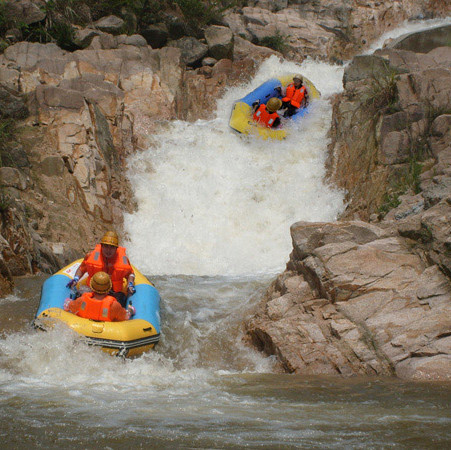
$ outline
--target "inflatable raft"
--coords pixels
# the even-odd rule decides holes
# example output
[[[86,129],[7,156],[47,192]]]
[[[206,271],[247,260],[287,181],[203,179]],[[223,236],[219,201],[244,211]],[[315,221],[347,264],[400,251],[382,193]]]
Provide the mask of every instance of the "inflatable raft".
[[[229,126],[240,133],[258,136],[264,139],[268,138],[281,140],[285,138],[287,134],[287,130],[283,128],[268,128],[257,124],[252,118],[253,113],[252,108],[252,104],[257,101],[266,104],[271,97],[281,97],[276,89],[279,86],[283,88],[292,83],[294,74],[268,80],[253,91],[235,102],[232,111],[229,123]],[[320,93],[311,82],[307,78],[303,77],[303,82],[308,92],[310,103],[315,99],[320,98]],[[287,120],[297,120],[305,115],[308,111],[309,107],[302,108]]]
[[[41,298],[34,322],[35,327],[46,330],[54,326],[55,322],[62,322],[81,335],[85,337],[88,344],[101,347],[104,351],[113,355],[124,356],[137,356],[154,347],[160,338],[160,321],[159,312],[160,296],[155,287],[134,267],[136,293],[129,298],[136,310],[136,314],[129,320],[118,322],[105,322],[82,318],[69,312],[64,311],[63,306],[66,299],[70,297],[71,291],[65,286],[73,277],[82,260],[80,259],[63,268],[45,281],[42,288]],[[79,285],[85,283],[86,277],[79,280]]]

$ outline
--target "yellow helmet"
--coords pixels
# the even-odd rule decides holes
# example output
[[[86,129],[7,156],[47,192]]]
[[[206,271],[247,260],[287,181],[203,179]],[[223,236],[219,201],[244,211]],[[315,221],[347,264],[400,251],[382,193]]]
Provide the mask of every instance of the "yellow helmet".
[[[279,98],[275,97],[273,97],[269,99],[266,105],[267,110],[272,113],[278,110],[282,106],[282,102]]]
[[[101,243],[102,244],[110,245],[113,246],[118,247],[118,236],[116,232],[112,231],[107,231],[102,238]]]
[[[100,272],[95,273],[91,279],[90,284],[91,289],[95,292],[100,294],[104,294],[111,290],[111,286],[112,288],[112,283],[109,275],[105,272],[100,271]]]

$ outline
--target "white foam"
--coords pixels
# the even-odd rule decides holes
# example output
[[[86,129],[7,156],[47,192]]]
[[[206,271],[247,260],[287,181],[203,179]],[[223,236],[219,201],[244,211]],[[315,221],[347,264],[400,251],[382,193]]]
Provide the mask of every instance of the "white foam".
[[[273,56],[264,63],[251,83],[230,90],[218,102],[216,118],[208,121],[200,120],[194,123],[175,121],[163,133],[156,137],[157,146],[130,158],[128,174],[138,201],[138,212],[125,216],[125,227],[130,237],[127,247],[132,261],[147,273],[158,274],[236,275],[277,271],[283,268],[291,249],[290,225],[298,220],[317,221],[333,221],[343,207],[342,194],[324,183],[324,164],[329,140],[325,137],[330,125],[331,107],[326,97],[341,90],[342,68],[308,60],[301,66],[292,63],[282,62]],[[266,141],[244,137],[233,132],[227,125],[233,102],[270,77],[301,71],[316,84],[325,97],[313,104],[311,112],[284,141]]]

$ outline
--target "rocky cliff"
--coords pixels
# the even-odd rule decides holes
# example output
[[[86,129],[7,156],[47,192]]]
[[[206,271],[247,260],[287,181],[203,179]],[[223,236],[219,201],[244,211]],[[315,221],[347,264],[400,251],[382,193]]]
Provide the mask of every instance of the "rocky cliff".
[[[248,337],[258,348],[277,356],[284,369],[291,372],[311,374],[377,374],[422,379],[449,379],[451,372],[451,177],[451,47],[438,47],[423,54],[387,47],[373,55],[356,57],[344,72],[344,93],[336,99],[332,131],[333,142],[329,164],[330,178],[348,192],[348,207],[338,223],[296,223],[291,228],[293,250],[286,270],[272,285],[254,317],[247,322]]]

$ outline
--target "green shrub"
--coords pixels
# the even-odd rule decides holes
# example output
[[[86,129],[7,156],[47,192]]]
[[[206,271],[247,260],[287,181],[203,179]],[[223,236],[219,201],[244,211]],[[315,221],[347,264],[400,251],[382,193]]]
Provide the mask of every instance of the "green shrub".
[[[191,31],[191,33],[200,37],[202,35],[202,31],[207,25],[219,23],[222,17],[222,13],[225,9],[219,1],[210,1],[210,2],[199,0],[174,0],[174,3],[181,9],[185,21]]]
[[[412,159],[409,163],[409,167],[405,182],[407,186],[413,190],[416,195],[421,192],[420,184],[421,184],[420,176],[422,171],[422,166],[416,159]]]
[[[0,38],[0,54],[2,54],[6,49],[7,47],[8,49],[9,43],[5,40]]]
[[[366,104],[370,109],[370,114],[380,113],[381,114],[387,114],[399,111],[397,81],[399,77],[395,71],[391,70],[386,65],[386,74],[372,77],[367,93],[367,99]]]
[[[3,36],[6,31],[8,27],[7,18],[6,20],[5,11],[5,0],[0,0],[0,34]]]
[[[379,209],[378,208],[379,215],[384,216],[392,209],[393,209],[400,205],[401,201],[399,199],[399,193],[394,193],[390,192],[392,193],[385,193],[383,198],[383,202]]]
[[[289,48],[288,41],[289,36],[282,35],[278,29],[275,35],[271,36],[264,37],[260,42],[261,45],[270,48],[279,52],[285,54]]]
[[[5,186],[0,186],[0,214],[2,214],[2,215],[7,212],[11,205],[12,201],[9,195],[5,192],[4,187]]]
[[[172,2],[168,0],[88,0],[84,0],[84,3],[89,6],[94,21],[111,14],[125,18],[129,14],[131,13],[135,14],[138,21],[138,30],[148,24],[162,21],[162,12],[170,8]]]
[[[378,210],[379,214],[383,217],[392,209],[396,208],[401,202],[399,199],[400,196],[406,194],[410,188],[416,195],[422,191],[420,187],[421,181],[420,177],[423,168],[421,163],[414,158],[411,158],[402,175],[398,177],[396,182],[392,186],[389,192],[385,193],[383,197],[382,203]]]
[[[74,51],[79,48],[74,41],[75,37],[75,33],[74,29],[71,24],[64,22],[55,22],[49,30],[50,35],[62,49],[70,51]]]
[[[71,24],[63,21],[53,21],[50,27],[43,24],[38,24],[33,26],[29,26],[21,24],[20,28],[26,41],[44,43],[56,42],[58,46],[67,51],[74,51],[80,48],[74,43],[75,35],[75,31]]]
[[[202,0],[47,0],[42,8],[46,14],[46,18],[43,22],[29,25],[21,24],[19,20],[14,23],[7,23],[4,13],[5,0],[0,0],[0,35],[12,26],[20,27],[25,40],[42,43],[55,42],[64,49],[71,51],[77,49],[74,40],[74,29],[71,24],[84,26],[103,17],[111,14],[121,17],[131,24],[127,29],[128,33],[139,32],[150,24],[167,21],[166,13],[171,11],[183,15],[182,19],[186,24],[192,35],[201,36],[203,30],[207,25],[220,23],[224,10],[238,6],[241,7],[247,4],[248,0],[216,0],[212,1]],[[136,21],[129,18],[136,17]]]
[[[2,167],[4,159],[8,156],[7,151],[10,142],[13,138],[15,129],[15,125],[13,120],[8,118],[9,119],[0,119],[0,167]]]
[[[45,5],[44,10],[51,22],[53,20],[58,16],[60,16],[60,20],[62,18],[71,23],[77,23],[82,17],[82,13],[80,12],[81,6],[84,2],[79,0],[48,0]]]

